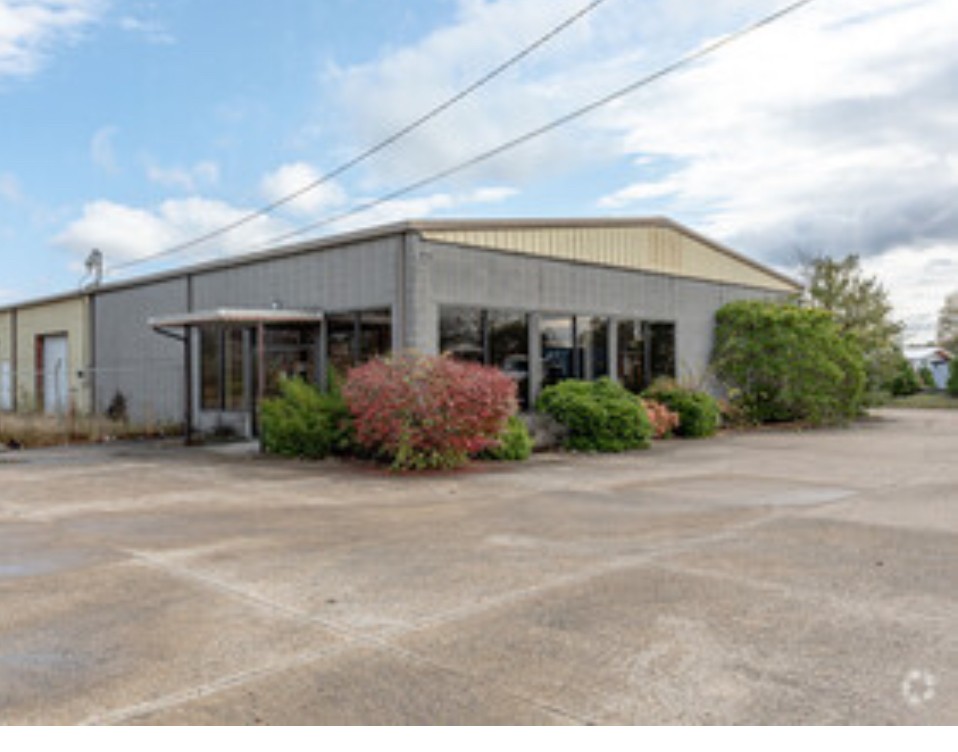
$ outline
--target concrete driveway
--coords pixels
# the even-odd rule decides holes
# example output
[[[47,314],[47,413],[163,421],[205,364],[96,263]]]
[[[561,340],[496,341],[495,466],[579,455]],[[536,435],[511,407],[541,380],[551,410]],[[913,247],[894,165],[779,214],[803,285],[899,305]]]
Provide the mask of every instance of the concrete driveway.
[[[958,723],[958,412],[886,411],[850,429],[805,433],[764,432],[658,445],[650,452],[610,457],[542,456],[525,465],[490,467],[430,478],[399,478],[333,462],[309,464],[161,445],[121,445],[0,455],[0,723],[369,723]]]

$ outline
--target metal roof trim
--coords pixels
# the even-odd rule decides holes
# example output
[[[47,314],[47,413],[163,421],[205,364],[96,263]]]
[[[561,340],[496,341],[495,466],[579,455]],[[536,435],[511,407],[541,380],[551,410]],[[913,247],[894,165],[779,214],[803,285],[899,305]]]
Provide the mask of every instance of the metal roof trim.
[[[187,327],[211,324],[267,324],[290,323],[321,322],[324,318],[323,312],[314,310],[217,308],[209,310],[150,317],[147,323],[153,328]]]

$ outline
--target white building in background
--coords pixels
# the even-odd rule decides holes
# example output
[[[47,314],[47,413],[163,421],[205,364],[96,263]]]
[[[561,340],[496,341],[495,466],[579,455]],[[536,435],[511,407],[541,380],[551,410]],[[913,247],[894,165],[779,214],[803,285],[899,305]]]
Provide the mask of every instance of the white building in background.
[[[916,372],[928,367],[934,378],[935,384],[938,389],[945,389],[948,381],[950,363],[953,357],[949,352],[941,348],[933,347],[907,347],[903,350],[905,356]]]

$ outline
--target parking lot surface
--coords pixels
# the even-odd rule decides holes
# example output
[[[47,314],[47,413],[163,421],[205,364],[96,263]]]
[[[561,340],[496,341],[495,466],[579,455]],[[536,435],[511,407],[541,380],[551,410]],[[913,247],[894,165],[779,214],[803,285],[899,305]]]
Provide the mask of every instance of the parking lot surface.
[[[659,443],[650,451],[613,456],[542,455],[518,465],[485,465],[454,474],[399,478],[357,463],[297,463],[258,456],[244,447],[187,450],[169,443],[123,444],[0,454],[0,724],[364,724],[958,723],[958,411],[881,411],[847,430],[728,434],[713,440]]]

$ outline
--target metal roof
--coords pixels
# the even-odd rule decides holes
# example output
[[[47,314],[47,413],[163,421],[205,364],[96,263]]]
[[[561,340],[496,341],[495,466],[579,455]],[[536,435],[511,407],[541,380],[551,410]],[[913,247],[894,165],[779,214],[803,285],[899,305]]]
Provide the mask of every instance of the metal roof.
[[[411,220],[382,225],[336,235],[327,236],[222,259],[191,264],[138,277],[110,282],[97,286],[0,306],[0,312],[26,308],[115,290],[131,288],[181,277],[294,256],[405,233],[416,233],[425,237],[430,234],[447,233],[535,230],[654,228],[670,230],[695,241],[731,261],[740,263],[777,281],[776,287],[784,286],[798,293],[803,286],[795,280],[747,257],[668,218],[653,216],[648,217],[562,218],[470,219],[441,219]]]

